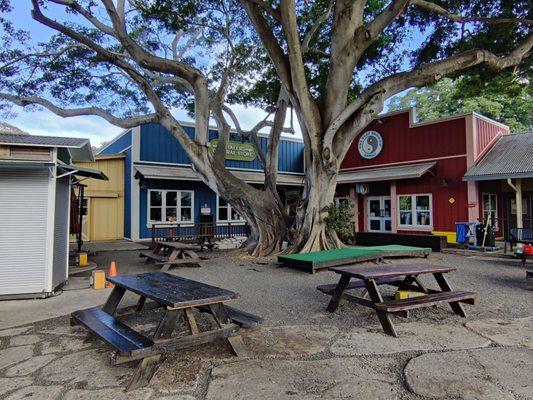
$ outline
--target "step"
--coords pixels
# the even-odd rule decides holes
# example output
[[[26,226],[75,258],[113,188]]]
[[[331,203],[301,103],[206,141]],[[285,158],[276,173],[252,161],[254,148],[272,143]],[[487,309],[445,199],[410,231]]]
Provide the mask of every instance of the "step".
[[[451,291],[447,292],[443,292],[433,293],[418,297],[400,300],[391,300],[375,304],[376,309],[381,311],[392,312],[403,311],[413,309],[421,308],[441,303],[460,302],[474,304],[474,299],[475,293],[473,292],[459,291]]]
[[[150,349],[154,344],[152,340],[148,338],[124,324],[114,317],[97,307],[78,311],[71,313],[71,318],[77,323],[81,325],[104,341],[115,349],[122,355],[133,355],[146,349]]]

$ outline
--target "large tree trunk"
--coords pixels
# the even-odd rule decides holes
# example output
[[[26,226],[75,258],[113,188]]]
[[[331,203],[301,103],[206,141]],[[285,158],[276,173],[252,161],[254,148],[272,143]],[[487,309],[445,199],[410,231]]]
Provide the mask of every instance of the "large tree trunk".
[[[231,204],[247,222],[250,227],[250,235],[243,246],[252,256],[267,256],[281,251],[281,244],[283,240],[287,235],[288,225],[288,217],[281,203],[277,194],[266,189],[264,190],[255,190],[250,193],[242,193],[242,195],[232,201]]]
[[[342,247],[343,245],[339,239],[335,231],[328,228],[326,221],[328,214],[325,208],[333,203],[335,193],[338,170],[327,170],[321,160],[316,159],[308,168],[306,172],[306,180],[302,202],[301,206],[298,210],[295,222],[295,230],[296,236],[294,240],[296,246],[295,251],[300,252],[304,252],[318,251]]]

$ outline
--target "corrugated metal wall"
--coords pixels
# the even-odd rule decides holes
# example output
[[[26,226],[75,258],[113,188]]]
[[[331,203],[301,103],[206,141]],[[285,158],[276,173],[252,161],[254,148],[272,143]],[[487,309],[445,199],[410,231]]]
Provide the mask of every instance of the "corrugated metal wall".
[[[52,276],[52,290],[68,279],[68,245],[69,221],[70,201],[69,203],[70,191],[69,176],[56,180],[55,212],[54,227],[53,269]]]
[[[164,128],[157,124],[146,124],[141,126],[141,144],[140,157],[141,161],[189,165],[190,161],[185,152],[174,137]],[[303,172],[303,143],[298,141],[290,140],[281,140],[279,150],[279,172]],[[231,168],[263,170],[258,157],[254,161],[248,162],[229,160],[226,161],[226,165]],[[249,138],[243,138],[238,135],[232,135],[231,139],[238,141],[249,141]],[[190,137],[194,137],[194,128],[188,127],[183,127]],[[265,152],[267,145],[267,138],[261,137],[261,147]],[[218,136],[216,131],[210,130],[209,135],[210,139],[214,139]]]
[[[0,170],[0,295],[42,292],[45,288],[46,270],[46,243],[47,225],[48,187],[49,176],[48,169],[37,170],[21,169]]]

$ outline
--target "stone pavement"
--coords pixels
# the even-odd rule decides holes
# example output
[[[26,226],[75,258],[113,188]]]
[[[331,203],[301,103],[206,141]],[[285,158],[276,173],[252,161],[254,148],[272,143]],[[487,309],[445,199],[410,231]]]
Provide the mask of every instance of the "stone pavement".
[[[533,317],[504,320],[480,320],[461,325],[440,325],[436,323],[410,322],[398,324],[399,338],[385,336],[378,325],[344,332],[335,327],[323,325],[266,326],[243,331],[243,339],[253,354],[252,358],[236,359],[224,341],[168,354],[149,387],[126,393],[122,389],[134,369],[131,365],[110,366],[107,359],[109,351],[100,341],[86,341],[83,328],[68,326],[68,318],[62,317],[29,325],[0,331],[0,399],[70,399],[188,400],[203,399],[217,400],[250,399],[422,399],[426,398],[503,399],[533,399],[533,382],[530,377],[533,370],[532,329]],[[142,321],[135,328],[142,332],[148,332],[155,327],[152,322]],[[199,315],[200,326],[210,324],[205,315]]]

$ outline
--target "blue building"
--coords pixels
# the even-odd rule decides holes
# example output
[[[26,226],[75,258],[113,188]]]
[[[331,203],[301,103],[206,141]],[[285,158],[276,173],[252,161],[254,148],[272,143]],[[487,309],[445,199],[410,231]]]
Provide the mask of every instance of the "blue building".
[[[153,225],[177,226],[191,229],[200,222],[201,215],[210,215],[216,230],[229,226],[245,226],[245,221],[224,200],[220,198],[200,180],[192,169],[190,160],[176,139],[164,128],[158,124],[144,124],[132,129],[124,131],[103,148],[98,154],[125,154],[124,237],[134,240],[151,239]],[[278,185],[281,192],[298,188],[302,185],[304,177],[303,158],[303,144],[300,138],[282,137],[279,148],[279,168]],[[253,185],[261,186],[264,181],[263,169],[258,157],[253,152],[245,157],[227,156],[226,166],[238,177]],[[231,142],[249,147],[250,138],[244,138],[236,133],[232,133]],[[181,123],[189,136],[194,137],[194,124]],[[266,152],[268,135],[260,135],[261,148]],[[209,133],[210,140],[218,138],[217,130],[212,129]]]

